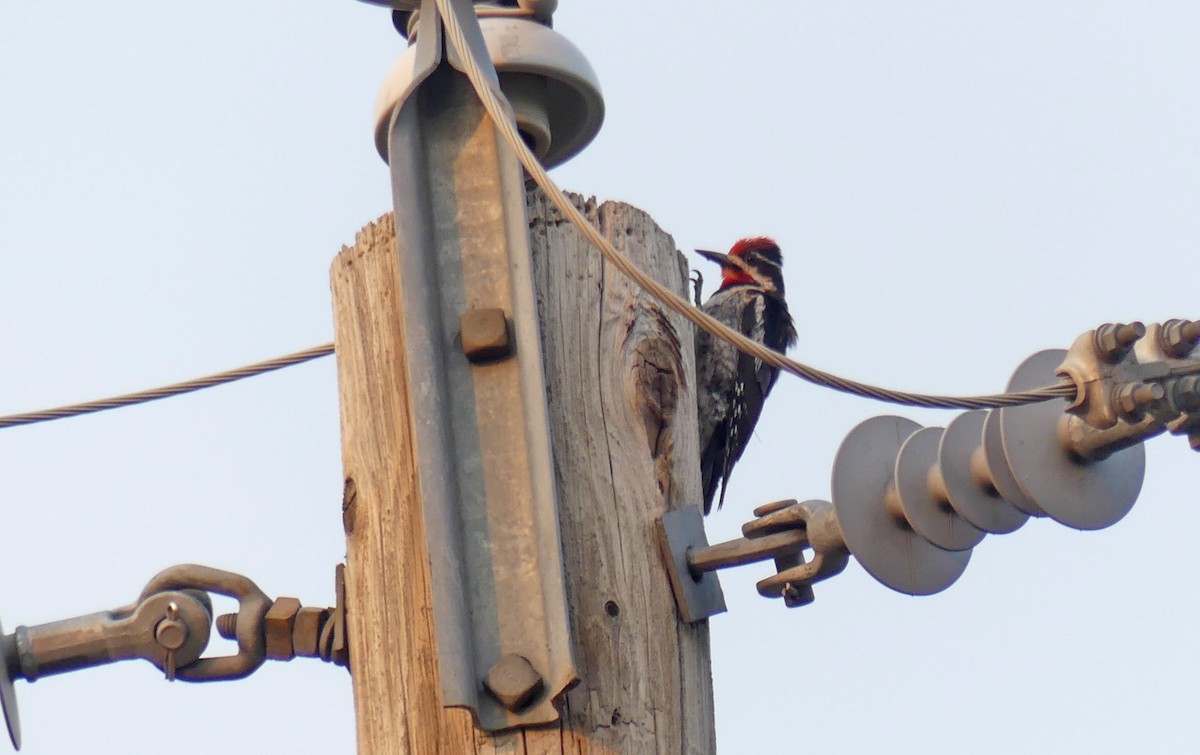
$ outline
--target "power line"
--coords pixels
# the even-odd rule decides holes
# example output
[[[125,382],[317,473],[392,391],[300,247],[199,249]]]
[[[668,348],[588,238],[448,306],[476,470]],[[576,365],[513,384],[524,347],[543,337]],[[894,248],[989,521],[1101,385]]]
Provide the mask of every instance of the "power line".
[[[1077,393],[1074,384],[1066,380],[1054,385],[1028,391],[980,396],[960,397],[903,392],[879,387],[840,377],[793,360],[754,341],[721,323],[648,275],[615,249],[561,191],[519,135],[512,113],[502,95],[494,91],[466,40],[463,29],[448,0],[436,0],[447,36],[465,65],[466,72],[486,110],[524,167],[555,205],[601,253],[603,257],[650,295],[697,326],[730,343],[744,353],[814,384],[859,396],[901,405],[931,408],[977,409],[1028,404],[1056,398],[1071,398]]]
[[[138,404],[179,395],[258,375],[333,354],[335,344],[329,343],[299,352],[208,376],[166,386],[99,400],[56,408],[0,417],[0,429],[49,421]]]
[[[930,408],[978,409],[1020,405],[1075,396],[1076,386],[1066,378],[1057,384],[1029,391],[962,397],[906,392],[884,388],[841,377],[791,359],[754,341],[724,325],[648,275],[615,249],[586,219],[551,178],[520,136],[506,102],[491,87],[465,39],[462,28],[444,0],[438,0],[447,35],[465,63],[466,72],[488,113],[525,168],[554,204],[600,252],[604,258],[650,295],[697,326],[730,343],[744,353],[816,385],[863,397],[901,405]],[[305,362],[335,353],[331,343],[292,354],[205,377],[158,388],[95,401],[21,414],[0,417],[0,429],[48,421],[133,405],[192,392]]]

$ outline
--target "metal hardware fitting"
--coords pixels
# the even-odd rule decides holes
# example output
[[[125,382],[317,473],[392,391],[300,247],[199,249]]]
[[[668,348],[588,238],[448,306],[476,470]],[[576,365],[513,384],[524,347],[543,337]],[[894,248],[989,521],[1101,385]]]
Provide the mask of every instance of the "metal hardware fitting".
[[[264,638],[265,657],[269,660],[289,661],[296,657],[313,657],[348,668],[349,652],[346,631],[346,607],[345,566],[338,563],[335,573],[336,605],[330,608],[303,607],[298,599],[290,597],[275,598],[263,618],[261,632]],[[236,639],[238,613],[218,615],[215,622],[218,632],[224,639]]]
[[[1153,324],[1148,327],[1146,336],[1135,345],[1135,352],[1139,360],[1145,362],[1157,361],[1166,362],[1176,377],[1166,383],[1165,403],[1175,415],[1168,419],[1166,427],[1172,434],[1187,435],[1191,449],[1200,451],[1200,321],[1177,319],[1170,319],[1161,324]]]
[[[142,601],[157,593],[169,590],[192,589],[221,594],[238,600],[239,606],[236,622],[236,639],[239,651],[236,655],[197,659],[192,662],[177,664],[176,675],[179,679],[192,682],[230,680],[244,678],[259,668],[265,659],[265,640],[261,629],[271,601],[253,582],[244,576],[200,565],[189,564],[171,567],[161,572],[153,578],[143,591]]]
[[[459,318],[461,344],[463,352],[472,363],[486,362],[507,356],[513,351],[508,331],[507,319],[502,308],[483,308],[464,312]]]
[[[480,728],[489,731],[555,722],[561,717],[554,700],[577,680],[568,621],[536,305],[533,289],[523,174],[514,154],[504,145],[467,80],[442,61],[440,19],[432,2],[425,2],[420,19],[420,32],[411,51],[416,73],[406,80],[413,88],[388,111],[386,142],[391,169],[414,439],[431,575],[443,703],[472,710]],[[545,683],[517,712],[483,690],[487,673],[509,654],[524,657]],[[516,347],[507,358],[476,362],[463,353],[473,324],[460,321],[461,314],[493,309],[493,322],[506,318],[505,333]],[[469,2],[452,3],[478,60],[489,56]]]
[[[490,693],[508,710],[515,713],[527,706],[543,688],[545,682],[527,659],[513,652],[502,657],[491,669],[485,677],[483,683],[486,690]]]
[[[708,547],[698,510],[673,512],[660,520],[660,535],[679,609],[688,622],[718,613],[704,602],[709,595],[696,582],[716,569],[774,558],[778,574],[757,583],[760,595],[784,598],[789,606],[812,602],[811,584],[840,572],[851,553],[875,579],[897,591],[923,595],[941,591],[958,579],[985,533],[1000,534],[1016,531],[1031,516],[1044,516],[1084,531],[1110,526],[1129,512],[1140,491],[1146,465],[1143,441],[1166,430],[1187,435],[1193,448],[1200,446],[1200,321],[1169,320],[1160,325],[1120,324],[1102,326],[1077,338],[1071,350],[1047,350],[1032,355],[1016,369],[1005,390],[1022,391],[1050,383],[1056,374],[1069,376],[1077,386],[1077,399],[1069,406],[1051,401],[959,415],[945,428],[926,428],[898,416],[873,417],[853,428],[839,448],[833,466],[832,503],[783,501],[756,508],[757,519],[743,526],[743,539]],[[815,554],[810,564],[802,560],[805,547]]]
[[[143,658],[161,669],[169,681],[175,677],[180,667],[195,663],[206,647],[210,636],[212,606],[208,594],[182,586],[177,589],[167,588],[143,595],[137,603],[111,610],[35,626],[18,626],[12,634],[0,637],[0,651],[3,655],[0,674],[0,701],[13,745],[19,750],[21,742],[18,710],[12,682],[17,678],[32,682],[42,677],[125,660]]]
[[[680,615],[685,622],[694,623],[723,612],[727,609],[716,571],[698,572],[692,569],[690,561],[693,552],[707,547],[708,543],[703,524],[703,516],[698,506],[688,506],[683,508],[669,511],[658,520],[657,526],[658,538]]]
[[[829,502],[814,500],[798,503],[792,499],[759,506],[753,512],[757,519],[742,526],[743,535],[751,541],[803,532],[808,545],[813,551],[812,559],[806,563],[800,551],[786,551],[773,553],[778,571],[776,575],[759,581],[756,587],[762,597],[784,597],[787,607],[796,607],[813,602],[812,585],[841,573],[848,563],[849,553],[837,515]],[[792,564],[782,569],[790,555],[793,559]]]
[[[1193,449],[1200,438],[1200,351],[1200,321],[1172,319],[1160,324],[1105,325],[1080,336],[1066,354],[1056,374],[1069,376],[1077,386],[1076,398],[1068,409],[1069,414],[1058,419],[1057,431],[1061,445],[1083,462],[1097,462],[1165,431],[1188,436]]]
[[[1057,374],[1068,377],[1077,385],[1076,397],[1067,410],[1096,430],[1108,430],[1122,423],[1137,424],[1148,416],[1158,417],[1162,427],[1182,414],[1194,400],[1193,377],[1200,373],[1200,353],[1195,353],[1200,339],[1200,322],[1174,319],[1147,327],[1140,323],[1103,325],[1078,337],[1058,368]],[[1080,447],[1081,455],[1086,457],[1097,451]],[[1148,437],[1141,433],[1134,433],[1142,438]]]
[[[20,750],[21,736],[13,679],[37,680],[42,677],[142,657],[162,670],[167,680],[198,682],[241,679],[259,668],[265,659],[298,655],[317,657],[344,666],[348,665],[345,625],[345,566],[338,564],[335,575],[336,607],[328,609],[303,609],[295,599],[283,598],[273,602],[250,580],[237,574],[198,565],[181,565],[168,568],[150,580],[136,603],[124,607],[31,627],[19,625],[11,635],[0,634],[0,702],[14,747]],[[223,637],[237,641],[240,651],[234,656],[203,658],[214,621],[210,591],[238,599],[239,612],[219,616],[216,623]],[[291,628],[291,636],[284,637],[283,627]]]
[[[666,513],[658,522],[660,539],[677,604],[684,621],[694,623],[726,610],[715,572],[721,569],[773,559],[777,574],[757,583],[758,592],[765,597],[783,598],[788,608],[805,605],[813,601],[812,585],[840,573],[848,563],[848,555],[836,516],[827,502],[785,500],[758,507],[754,512],[758,519],[743,526],[744,538],[709,546],[704,535],[700,508],[694,506]],[[803,553],[806,548],[813,550],[812,560],[806,562]]]

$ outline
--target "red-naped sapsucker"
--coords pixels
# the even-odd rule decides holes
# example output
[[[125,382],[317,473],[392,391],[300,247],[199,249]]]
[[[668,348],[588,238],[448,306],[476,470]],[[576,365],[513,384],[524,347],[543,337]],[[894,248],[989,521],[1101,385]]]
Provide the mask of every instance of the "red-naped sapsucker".
[[[741,457],[752,434],[765,400],[779,375],[777,369],[739,351],[729,343],[701,329],[696,338],[699,426],[705,515],[711,511],[718,484],[722,490],[716,506],[721,507],[733,466]],[[781,250],[774,241],[764,236],[739,240],[727,254],[698,250],[699,254],[721,266],[722,275],[720,287],[703,305],[703,310],[729,327],[782,354],[798,338],[785,300]]]

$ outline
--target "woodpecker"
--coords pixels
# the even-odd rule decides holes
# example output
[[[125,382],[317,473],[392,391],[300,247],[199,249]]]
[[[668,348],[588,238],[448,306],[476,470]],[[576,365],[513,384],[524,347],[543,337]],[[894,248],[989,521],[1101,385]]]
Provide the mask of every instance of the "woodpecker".
[[[704,503],[704,514],[710,513],[718,484],[722,487],[717,507],[722,505],[733,466],[741,457],[758,419],[764,402],[779,375],[777,369],[741,352],[724,340],[700,329],[696,337],[699,426]],[[705,312],[736,331],[781,353],[796,342],[797,336],[784,296],[781,249],[771,238],[755,237],[737,241],[727,254],[697,249],[699,254],[721,266],[721,284],[702,307]]]

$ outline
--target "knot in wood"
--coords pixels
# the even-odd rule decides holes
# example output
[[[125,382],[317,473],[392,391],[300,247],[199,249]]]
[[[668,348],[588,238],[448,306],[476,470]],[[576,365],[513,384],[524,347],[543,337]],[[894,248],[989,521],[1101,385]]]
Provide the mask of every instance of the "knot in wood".
[[[625,351],[627,362],[628,395],[634,409],[641,417],[648,447],[653,457],[661,457],[669,451],[671,433],[682,392],[686,389],[686,374],[683,367],[679,336],[674,326],[661,308],[643,303],[630,323],[630,329],[625,340]]]

